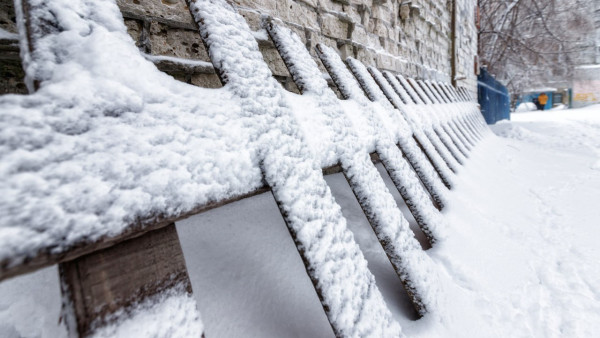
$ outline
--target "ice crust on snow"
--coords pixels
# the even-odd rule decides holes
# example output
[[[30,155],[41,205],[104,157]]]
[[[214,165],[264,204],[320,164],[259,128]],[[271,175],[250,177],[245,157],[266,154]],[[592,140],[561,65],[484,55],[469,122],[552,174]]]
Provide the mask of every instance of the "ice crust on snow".
[[[369,155],[361,145],[356,133],[346,117],[334,93],[320,76],[318,67],[297,35],[290,30],[280,25],[270,25],[269,31],[293,77],[305,95],[314,95],[320,108],[315,113],[327,116],[327,122],[336,137],[333,141],[338,150],[338,157],[354,193],[365,211],[399,276],[407,285],[408,291],[413,294],[418,305],[424,312],[432,298],[421,299],[422,292],[431,297],[431,273],[428,269],[422,250],[414,238],[406,220],[400,212],[375,167],[370,160]],[[433,208],[429,200],[425,200],[428,207]],[[423,214],[416,214],[428,221]],[[418,266],[422,266],[421,270],[416,270]],[[426,209],[427,213],[435,211]]]
[[[226,83],[226,88],[239,98],[242,111],[247,114],[244,127],[248,130],[250,142],[257,147],[263,173],[294,237],[315,287],[319,293],[331,324],[337,335],[350,336],[374,335],[379,336],[401,336],[401,329],[394,320],[375,284],[374,278],[367,268],[366,262],[346,225],[339,206],[335,202],[324,179],[318,162],[311,157],[311,153],[289,106],[285,99],[284,89],[276,82],[262,56],[246,22],[224,0],[198,0],[190,3],[190,9],[199,25],[201,34],[209,49],[209,55]]]

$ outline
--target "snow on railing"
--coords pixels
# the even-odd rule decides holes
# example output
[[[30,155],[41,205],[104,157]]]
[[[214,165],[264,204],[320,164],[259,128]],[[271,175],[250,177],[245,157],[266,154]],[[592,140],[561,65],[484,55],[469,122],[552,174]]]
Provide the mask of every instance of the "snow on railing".
[[[291,110],[285,100],[283,89],[272,76],[244,19],[239,15],[223,0],[197,0],[190,3],[190,9],[200,28],[201,35],[208,48],[210,58],[222,80],[238,99],[243,110],[247,115],[246,126],[251,142],[257,145],[259,161],[264,177],[271,189],[305,264],[309,275],[318,293],[329,320],[337,336],[363,336],[368,333],[380,336],[400,336],[400,326],[393,319],[375,285],[374,277],[367,268],[367,263],[347,227],[340,208],[335,202],[317,164],[313,159]],[[389,215],[396,224],[384,224],[389,227],[401,223],[398,213]],[[396,235],[388,240],[397,240],[403,234],[393,231]],[[391,206],[394,202],[391,197],[383,203]],[[365,174],[364,170],[358,170],[355,174]]]
[[[388,109],[395,109],[399,111],[407,122],[409,126],[409,131],[403,134],[399,134],[397,139],[399,147],[407,158],[423,184],[441,210],[442,210],[447,202],[444,189],[434,166],[427,156],[431,156],[420,144],[424,143],[425,137],[421,131],[421,121],[419,116],[409,107],[399,100],[398,95],[394,96],[393,90],[386,81],[381,72],[373,67],[369,67],[369,72],[385,96],[380,98],[389,100],[394,106],[388,106]],[[354,66],[358,78],[369,78],[362,67]],[[377,87],[370,90],[377,93]],[[433,152],[432,147],[430,147],[430,152]]]
[[[322,168],[339,163],[358,200],[420,314],[436,311],[436,273],[428,256],[421,249],[368,155],[375,150],[430,242],[444,238],[444,222],[428,195],[441,207],[447,203],[436,173],[451,188],[450,154],[438,137],[447,122],[456,129],[469,128],[472,144],[484,134],[484,126],[464,91],[445,86],[451,111],[445,115],[439,109],[410,102],[421,100],[403,79],[371,69],[371,74],[356,60],[349,61],[363,89],[334,50],[319,45],[318,53],[346,102],[337,99],[299,38],[286,28],[271,24],[268,30],[303,96],[287,93],[273,77],[245,20],[225,0],[198,0],[188,2],[216,72],[225,86],[219,89],[203,89],[181,83],[164,74],[136,48],[125,27],[120,11],[112,0],[16,0],[16,7],[22,57],[31,96],[0,95],[0,205],[0,280],[59,262],[65,307],[64,316],[73,332],[111,335],[139,320],[160,323],[155,332],[172,332],[174,323],[160,321],[169,313],[179,312],[182,335],[202,335],[203,327],[196,306],[173,222],[228,202],[270,190],[291,233],[336,336],[401,336],[401,329],[389,312],[362,255],[322,175]],[[142,262],[125,277],[129,284],[117,288],[124,298],[108,304],[115,295],[88,297],[90,282],[79,273],[104,279],[103,269],[118,268],[122,259]],[[155,246],[164,246],[170,261],[159,269],[143,261]],[[117,318],[114,311],[127,307],[130,319]],[[209,64],[188,61],[190,67],[210,68]],[[467,138],[454,133],[454,142],[464,142]],[[298,109],[308,107],[310,114],[300,115]],[[139,270],[143,268],[156,275],[150,278]],[[398,103],[390,88],[402,97]],[[116,287],[107,279],[106,288]]]
[[[432,94],[428,90],[425,84],[422,80],[417,80],[409,79],[409,82],[414,81],[414,85],[416,88],[417,92],[425,98],[426,103],[432,111],[435,120],[438,127],[436,130],[440,139],[452,156],[452,157],[458,164],[463,165],[465,161],[464,155],[459,150],[454,139],[454,136],[448,126],[448,121],[449,117],[447,113]]]
[[[441,99],[434,91],[426,81],[417,81],[423,91],[433,103],[440,116],[442,116],[440,125],[444,132],[445,138],[442,138],[447,144],[453,155],[459,162],[460,164],[464,164],[466,158],[468,158],[468,152],[464,147],[453,126],[453,115],[452,117],[453,110],[444,105]]]
[[[376,149],[387,171],[421,228],[432,243],[443,236],[443,223],[437,210],[433,207],[427,194],[420,182],[418,177],[404,158],[388,128],[393,128],[394,124],[392,121],[398,121],[401,117],[400,113],[394,109],[388,109],[377,102],[371,102],[362,91],[358,81],[354,78],[337,53],[332,49],[322,45],[318,45],[319,54],[321,59],[337,85],[346,88],[349,98],[357,101],[361,104],[363,114],[369,116],[369,120],[375,129],[378,138]],[[405,126],[403,135],[411,133],[406,123],[403,119]],[[375,110],[371,107],[380,107]]]
[[[422,110],[424,118],[429,120],[430,128],[426,129],[427,135],[444,160],[446,164],[454,173],[458,172],[460,166],[461,166],[448,142],[446,133],[442,128],[442,123],[437,109],[421,89],[417,82],[411,78],[405,80],[399,75],[401,84],[412,89],[409,93],[411,95],[416,95],[415,99],[420,103],[425,104],[419,108]]]
[[[370,161],[368,152],[361,146],[356,133],[348,118],[334,93],[320,76],[318,67],[297,35],[290,30],[280,25],[276,25],[271,22],[268,26],[268,31],[271,36],[291,74],[305,95],[314,95],[314,99],[318,101],[318,110],[313,113],[317,115],[322,114],[327,116],[326,123],[336,127],[340,152],[338,157],[349,184],[363,209],[392,264],[420,314],[425,314],[431,306],[435,296],[434,287],[431,282],[431,274],[430,262],[413,236],[407,221],[398,210],[382,179],[374,165]],[[433,205],[427,200],[428,205],[421,206],[427,211],[432,212]],[[325,119],[315,119],[315,123]]]
[[[450,98],[442,88],[437,83],[427,80],[425,82],[428,86],[431,92],[438,98],[438,102],[444,105],[444,108],[450,115],[448,119],[448,123],[453,131],[460,141],[458,145],[465,156],[471,151],[474,145],[468,134],[466,136],[467,128],[463,123],[461,117],[464,107],[460,107],[452,103]]]

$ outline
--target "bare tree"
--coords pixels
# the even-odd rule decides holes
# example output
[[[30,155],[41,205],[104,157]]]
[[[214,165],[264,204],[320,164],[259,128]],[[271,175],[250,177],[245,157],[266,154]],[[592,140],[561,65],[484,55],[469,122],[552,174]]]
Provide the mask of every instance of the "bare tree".
[[[479,55],[482,64],[514,93],[522,92],[526,87],[556,83],[569,83],[574,65],[595,62],[595,33],[592,15],[594,8],[594,0],[479,0],[479,5],[481,17],[479,35]]]

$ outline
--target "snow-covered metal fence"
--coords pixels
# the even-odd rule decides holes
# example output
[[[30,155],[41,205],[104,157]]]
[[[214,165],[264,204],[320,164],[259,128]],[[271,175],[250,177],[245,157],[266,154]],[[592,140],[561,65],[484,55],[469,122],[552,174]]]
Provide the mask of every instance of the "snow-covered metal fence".
[[[182,311],[177,323],[164,322],[165,331],[183,336],[202,335],[203,327],[196,306],[174,222],[239,199],[270,191],[275,199],[336,336],[402,336],[401,329],[387,307],[362,254],[322,174],[342,171],[418,312],[423,315],[436,311],[436,280],[429,257],[422,250],[370,158],[379,158],[432,246],[447,236],[440,211],[447,203],[447,190],[486,128],[477,107],[460,91],[446,84],[418,81],[375,69],[350,58],[344,63],[335,50],[319,44],[317,52],[345,101],[338,100],[299,38],[290,30],[269,20],[266,27],[310,110],[300,109],[288,99],[289,95],[272,76],[244,19],[224,0],[189,0],[189,7],[223,87],[214,91],[179,83],[157,70],[135,47],[126,32],[119,10],[112,1],[16,0],[22,54],[31,96],[0,97],[2,137],[1,160],[0,280],[59,263],[64,301],[64,317],[72,334],[114,335],[123,316],[131,318],[148,306],[163,311]]]

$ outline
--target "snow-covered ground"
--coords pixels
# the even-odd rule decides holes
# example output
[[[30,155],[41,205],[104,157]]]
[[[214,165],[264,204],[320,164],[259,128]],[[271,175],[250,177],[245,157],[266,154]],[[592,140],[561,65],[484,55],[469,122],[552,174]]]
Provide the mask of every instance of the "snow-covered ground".
[[[512,122],[501,122],[491,128],[499,136],[489,136],[477,146],[456,179],[456,187],[449,195],[449,206],[444,213],[448,221],[447,238],[426,252],[436,264],[440,294],[438,311],[418,320],[400,283],[345,180],[341,174],[328,176],[327,180],[366,258],[387,304],[407,336],[422,337],[600,337],[600,249],[597,244],[600,234],[600,105],[584,109],[514,114]],[[198,305],[205,325],[207,337],[332,337],[333,333],[272,197],[267,193],[206,212],[177,224]],[[0,337],[66,337],[64,325],[59,323],[60,297],[56,266],[0,283]],[[390,179],[384,174],[385,179],[397,202],[401,200]],[[417,232],[423,246],[427,245],[423,235]]]

